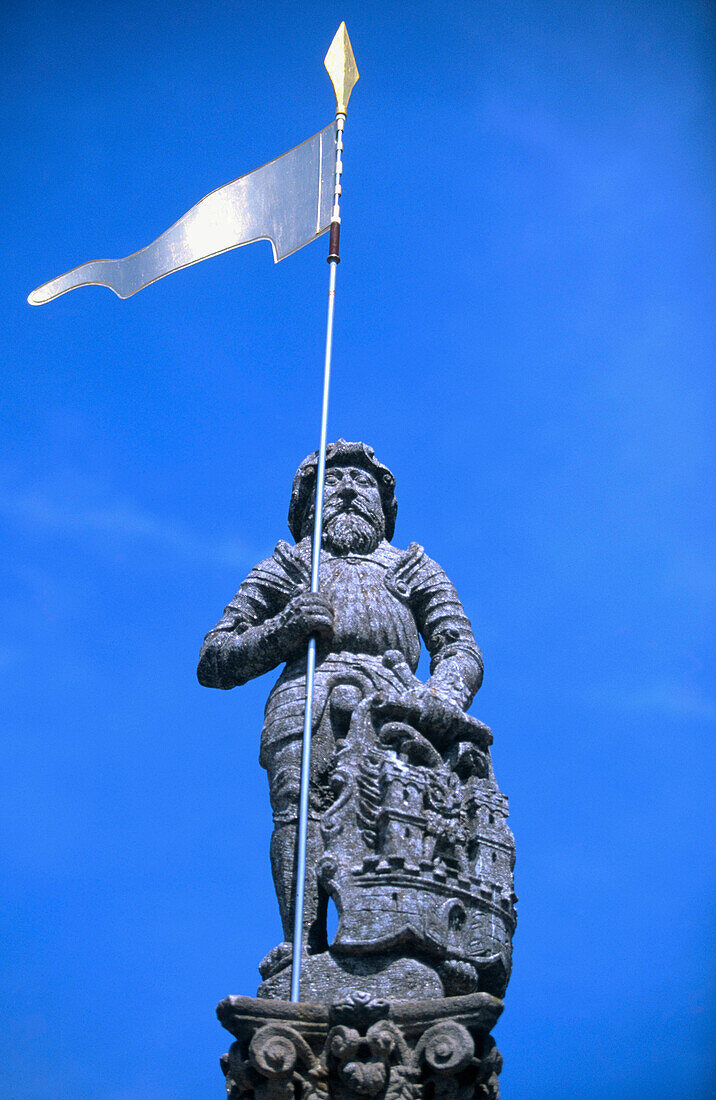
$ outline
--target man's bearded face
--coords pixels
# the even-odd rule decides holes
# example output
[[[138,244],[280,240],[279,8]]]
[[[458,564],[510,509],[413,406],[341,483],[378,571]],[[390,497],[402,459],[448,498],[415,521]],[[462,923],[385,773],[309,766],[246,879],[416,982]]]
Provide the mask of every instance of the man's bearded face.
[[[325,474],[325,480],[322,545],[331,553],[340,556],[352,553],[368,554],[377,547],[385,535],[385,519],[381,497],[376,479],[367,471],[357,466],[329,466]],[[304,534],[308,534],[311,528],[313,509],[304,519]]]

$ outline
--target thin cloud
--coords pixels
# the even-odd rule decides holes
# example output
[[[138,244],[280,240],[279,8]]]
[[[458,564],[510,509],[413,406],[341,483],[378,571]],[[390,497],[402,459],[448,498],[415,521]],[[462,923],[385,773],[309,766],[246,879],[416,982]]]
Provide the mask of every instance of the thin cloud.
[[[716,717],[716,704],[710,699],[702,695],[695,685],[672,683],[667,682],[636,689],[624,696],[623,703],[626,708],[642,712],[650,711],[680,717],[689,717],[712,720]]]
[[[0,489],[0,512],[6,519],[39,532],[48,531],[71,537],[94,536],[98,539],[107,536],[125,541],[140,541],[158,546],[184,560],[210,562],[214,564],[245,567],[248,559],[247,549],[238,542],[212,539],[197,533],[181,522],[152,512],[126,497],[108,498],[108,494],[101,494],[102,499],[98,501],[96,487],[89,488],[82,478],[69,477],[61,486],[17,492]]]
[[[606,703],[611,707],[635,714],[655,714],[677,718],[692,718],[710,721],[716,720],[716,703],[701,692],[695,684],[665,681],[637,685],[633,689],[621,690],[614,686],[608,691],[600,691],[594,694],[594,699]]]

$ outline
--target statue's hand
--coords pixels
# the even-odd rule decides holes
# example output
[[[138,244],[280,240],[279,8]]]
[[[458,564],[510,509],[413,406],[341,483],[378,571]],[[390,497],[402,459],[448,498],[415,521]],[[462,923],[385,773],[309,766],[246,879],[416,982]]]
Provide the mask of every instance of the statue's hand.
[[[390,668],[403,685],[404,690],[396,695],[402,705],[428,723],[437,721],[444,722],[448,716],[452,718],[459,709],[452,701],[416,677],[399,651],[390,650],[383,656],[383,663]]]
[[[410,674],[411,684],[407,676],[403,677],[407,691],[377,692],[371,699],[371,706],[382,718],[403,721],[412,725],[422,733],[435,745],[442,748],[458,740],[474,742],[483,747],[491,743],[490,731],[476,719],[465,713],[462,707]]]
[[[422,721],[426,724],[439,727],[450,723],[462,712],[455,704],[421,682],[418,682],[413,689],[406,693],[405,699],[418,709]]]
[[[289,653],[303,644],[314,634],[323,639],[330,639],[333,633],[334,615],[333,608],[326,596],[321,593],[301,592],[290,600],[278,617],[279,632],[284,644],[283,648]]]

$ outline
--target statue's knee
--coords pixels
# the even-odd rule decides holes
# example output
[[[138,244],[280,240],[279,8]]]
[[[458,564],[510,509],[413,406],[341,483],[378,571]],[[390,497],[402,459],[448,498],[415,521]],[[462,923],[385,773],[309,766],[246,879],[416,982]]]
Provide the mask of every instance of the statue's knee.
[[[279,767],[269,775],[270,801],[276,824],[286,824],[297,819],[300,793],[300,769],[289,766]]]

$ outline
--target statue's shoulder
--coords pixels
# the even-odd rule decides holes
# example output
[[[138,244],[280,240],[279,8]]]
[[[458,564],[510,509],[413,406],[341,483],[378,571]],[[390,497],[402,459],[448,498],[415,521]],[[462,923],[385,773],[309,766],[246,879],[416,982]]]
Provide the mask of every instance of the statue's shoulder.
[[[423,547],[416,542],[412,542],[405,548],[401,548],[393,545],[384,540],[380,546],[379,551],[383,551],[391,564],[395,564],[404,562],[408,560],[416,560],[424,551]]]
[[[405,550],[390,546],[391,558],[388,568],[388,586],[403,598],[410,599],[420,587],[426,565],[430,560],[425,553],[424,549],[418,542],[412,542]]]
[[[310,577],[310,566],[311,552],[310,539],[306,538],[297,544],[293,545],[284,540],[279,540],[272,554],[272,561],[296,584],[303,585]]]
[[[386,570],[394,570],[413,558],[416,550],[421,552],[422,548],[412,542],[407,549],[402,549],[391,544],[384,539],[377,547],[367,555],[367,559],[379,565]]]

